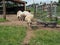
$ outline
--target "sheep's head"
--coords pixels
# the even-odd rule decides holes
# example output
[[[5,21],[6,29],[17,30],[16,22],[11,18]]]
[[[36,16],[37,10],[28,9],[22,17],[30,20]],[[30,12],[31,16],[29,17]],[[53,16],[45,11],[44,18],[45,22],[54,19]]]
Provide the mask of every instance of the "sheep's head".
[[[29,19],[27,22],[28,25],[30,26],[32,23],[33,22]]]

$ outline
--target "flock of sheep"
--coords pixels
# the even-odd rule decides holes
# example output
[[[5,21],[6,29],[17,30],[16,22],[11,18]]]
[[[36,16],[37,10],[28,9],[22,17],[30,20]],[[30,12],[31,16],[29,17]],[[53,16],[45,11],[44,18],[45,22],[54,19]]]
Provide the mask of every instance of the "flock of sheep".
[[[19,10],[17,13],[17,17],[19,20],[20,21],[26,21],[29,26],[32,24],[32,21],[34,17],[35,16],[28,11],[23,11],[23,12]]]

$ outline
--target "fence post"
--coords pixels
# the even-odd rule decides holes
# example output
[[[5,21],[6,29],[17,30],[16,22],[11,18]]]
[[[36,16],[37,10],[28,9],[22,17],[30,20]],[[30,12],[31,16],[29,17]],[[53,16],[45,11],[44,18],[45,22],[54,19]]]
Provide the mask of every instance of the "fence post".
[[[6,19],[6,11],[5,0],[1,0],[3,1],[3,18]]]

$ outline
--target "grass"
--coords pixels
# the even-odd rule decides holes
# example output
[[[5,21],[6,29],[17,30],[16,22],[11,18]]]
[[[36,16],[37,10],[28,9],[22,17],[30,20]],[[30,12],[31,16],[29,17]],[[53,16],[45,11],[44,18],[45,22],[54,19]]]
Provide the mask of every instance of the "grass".
[[[60,25],[60,19],[58,19],[57,23]]]
[[[0,22],[4,22],[9,20],[3,19],[5,18],[0,18]]]
[[[35,36],[35,37],[31,39],[29,44],[32,45],[60,45],[60,31],[54,30],[38,30],[34,32]]]
[[[26,36],[26,27],[22,26],[0,26],[0,45],[21,45],[22,41],[23,41],[25,36]]]

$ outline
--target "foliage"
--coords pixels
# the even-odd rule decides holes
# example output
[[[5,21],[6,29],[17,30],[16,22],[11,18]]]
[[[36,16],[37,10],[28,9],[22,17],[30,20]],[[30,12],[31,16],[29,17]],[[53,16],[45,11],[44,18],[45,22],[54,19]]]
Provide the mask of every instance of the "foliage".
[[[60,0],[59,0],[59,4],[60,2]]]

